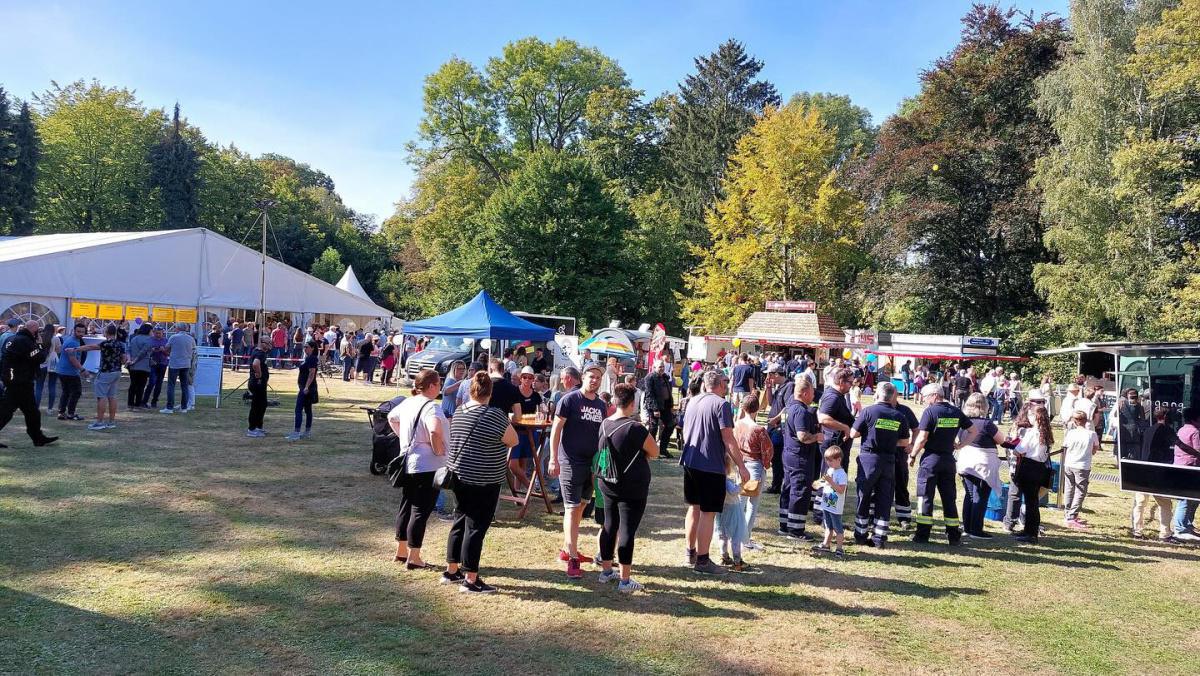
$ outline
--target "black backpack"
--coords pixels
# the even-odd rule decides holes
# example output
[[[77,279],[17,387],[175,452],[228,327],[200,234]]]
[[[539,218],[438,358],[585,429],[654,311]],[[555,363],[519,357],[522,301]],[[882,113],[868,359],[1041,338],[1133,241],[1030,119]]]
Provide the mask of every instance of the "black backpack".
[[[369,468],[370,474],[379,476],[385,473],[388,466],[400,453],[401,449],[400,444],[387,419],[388,414],[399,402],[388,401],[375,408],[371,415],[372,435],[372,457]],[[401,402],[404,398],[399,398]]]

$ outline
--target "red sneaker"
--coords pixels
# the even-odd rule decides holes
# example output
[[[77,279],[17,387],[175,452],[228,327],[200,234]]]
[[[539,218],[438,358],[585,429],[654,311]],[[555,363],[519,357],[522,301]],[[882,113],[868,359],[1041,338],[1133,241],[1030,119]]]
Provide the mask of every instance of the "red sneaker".
[[[569,561],[570,557],[569,553],[565,549],[560,549],[558,553],[558,560],[564,562]],[[581,560],[585,559],[589,559],[592,557],[589,557],[580,550],[579,557]]]
[[[566,574],[569,579],[578,579],[582,578],[582,572],[579,559],[572,558],[568,560],[566,568]]]

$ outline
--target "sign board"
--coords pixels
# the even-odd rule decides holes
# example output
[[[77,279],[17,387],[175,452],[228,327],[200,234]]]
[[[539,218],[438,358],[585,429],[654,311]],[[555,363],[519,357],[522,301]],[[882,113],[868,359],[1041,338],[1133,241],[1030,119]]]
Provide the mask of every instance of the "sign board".
[[[963,347],[990,348],[998,348],[999,342],[999,338],[967,336],[962,336],[961,343]]]
[[[175,309],[168,307],[157,307],[153,308],[152,319],[155,322],[171,322],[175,321]]]
[[[802,300],[800,301],[766,301],[766,310],[770,311],[791,312],[800,312],[815,313],[817,309],[816,302]]]
[[[211,396],[216,398],[216,405],[219,409],[223,374],[223,347],[196,346],[196,365],[194,377],[194,388],[195,396]]]
[[[197,310],[194,308],[176,308],[174,317],[176,322],[193,323],[197,322]]]
[[[132,305],[127,305],[125,309],[125,317],[131,322],[139,317],[148,322],[151,318],[148,306]]]
[[[120,304],[99,303],[97,310],[96,318],[107,320],[119,320],[123,318],[124,314],[124,306]]]
[[[71,310],[71,314],[73,318],[79,318],[83,317],[92,318],[96,318],[97,312],[97,307],[95,303],[84,303],[76,301],[72,303]]]

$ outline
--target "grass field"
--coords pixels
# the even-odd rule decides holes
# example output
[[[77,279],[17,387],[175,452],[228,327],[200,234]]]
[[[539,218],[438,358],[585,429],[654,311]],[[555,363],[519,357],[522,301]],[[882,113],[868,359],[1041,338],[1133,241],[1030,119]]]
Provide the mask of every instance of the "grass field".
[[[914,546],[899,538],[885,551],[857,548],[847,560],[818,559],[775,535],[768,495],[756,536],[768,549],[747,556],[763,573],[702,579],[679,565],[683,553],[680,469],[667,461],[654,462],[651,502],[636,545],[635,574],[648,591],[629,598],[598,582],[588,565],[584,581],[567,581],[556,558],[561,521],[533,509],[522,524],[507,503],[484,543],[483,576],[503,593],[471,598],[436,583],[437,572],[404,572],[392,562],[396,491],[368,473],[369,429],[358,405],[388,399],[393,393],[334,380],[322,394],[314,438],[289,444],[294,376],[286,372],[273,378],[282,406],[268,410],[268,439],[244,439],[246,409],[235,396],[216,411],[210,398],[187,416],[123,413],[116,430],[88,433],[81,423],[47,423],[63,440],[48,449],[33,449],[16,419],[0,438],[14,448],[0,450],[0,672],[143,673],[515,673],[675,673],[931,672],[1196,673],[1200,632],[1200,571],[1195,550],[1129,539],[1126,521],[1131,499],[1111,484],[1095,483],[1085,508],[1095,528],[1085,533],[1065,530],[1058,512],[1043,513],[1049,531],[1038,546],[1017,547],[1006,537],[951,550],[944,545]],[[434,519],[425,549],[428,561],[441,562],[448,523]],[[593,528],[587,526],[584,551],[595,552]],[[95,411],[86,398],[80,415]]]

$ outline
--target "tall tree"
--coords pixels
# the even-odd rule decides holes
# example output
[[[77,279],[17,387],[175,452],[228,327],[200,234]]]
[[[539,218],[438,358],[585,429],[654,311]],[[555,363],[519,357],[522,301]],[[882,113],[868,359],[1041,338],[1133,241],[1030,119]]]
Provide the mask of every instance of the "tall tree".
[[[871,212],[867,241],[883,270],[865,280],[871,288],[890,287],[892,294],[864,294],[924,312],[920,323],[934,333],[967,332],[975,327],[1040,309],[1031,278],[1034,265],[1046,259],[1039,213],[1040,194],[1028,184],[1036,163],[1057,141],[1053,131],[1032,106],[1036,83],[1057,65],[1066,36],[1062,19],[1049,16],[1036,18],[977,4],[963,19],[962,39],[955,49],[922,75],[922,90],[903,115],[890,118],[880,131],[877,149],[863,170],[865,202],[879,206]],[[868,309],[876,320],[890,309],[877,305]]]
[[[698,242],[702,242],[704,212],[722,197],[721,182],[725,175],[727,161],[738,140],[754,123],[767,106],[778,106],[781,100],[772,83],[756,79],[764,64],[747,54],[742,44],[729,39],[713,53],[695,59],[696,72],[688,76],[680,86],[668,114],[669,122],[663,150],[670,174],[669,185],[673,200],[694,229]]]
[[[151,185],[157,189],[163,212],[163,229],[178,229],[198,227],[198,177],[200,165],[198,154],[188,139],[183,136],[179,103],[175,104],[171,125],[148,156],[151,166]]]
[[[872,116],[867,109],[854,104],[849,96],[830,93],[799,92],[791,97],[790,103],[798,103],[818,110],[825,125],[835,132],[837,139],[835,149],[838,165],[855,155],[867,156],[873,150],[879,129],[872,123]]]
[[[796,101],[778,110],[768,109],[760,120],[738,143],[723,190],[725,196],[707,218],[711,248],[693,247],[702,260],[698,269],[686,279],[692,295],[683,302],[686,321],[710,331],[730,331],[767,300],[808,298],[850,325],[856,321],[856,308],[844,297],[866,260],[857,245],[863,218],[863,205],[849,190],[839,185],[836,166],[839,159],[838,134],[825,125],[817,109]]]
[[[34,98],[40,109],[39,133],[42,143],[42,159],[38,176],[38,206],[42,231],[52,232],[80,232],[150,230],[158,228],[162,222],[161,207],[152,194],[148,154],[158,141],[164,118],[160,111],[147,111],[131,90],[105,87],[95,81],[89,83],[79,80],[63,87],[53,82],[50,89]]]
[[[10,226],[10,233],[14,235],[28,235],[34,232],[36,224],[35,218],[37,202],[36,192],[39,160],[41,156],[40,141],[30,105],[26,102],[22,102],[19,115],[13,128],[13,136],[17,150],[11,187],[11,199],[9,208]]]
[[[16,142],[14,120],[6,91],[0,86],[0,232],[6,232],[11,228],[12,216],[11,214],[15,199],[15,179],[16,163],[19,150]]]
[[[198,172],[198,222],[204,227],[238,241],[242,240],[247,234],[247,230],[258,214],[254,207],[255,201],[267,195],[267,182],[265,169],[248,155],[231,145],[227,148],[207,148],[201,156]]]
[[[492,195],[477,218],[473,242],[463,257],[468,272],[503,305],[528,311],[576,315],[587,327],[596,328],[611,319],[637,319],[618,313],[636,286],[632,278],[625,238],[634,228],[632,215],[606,193],[604,179],[586,159],[544,150],[529,157],[522,169],[512,176],[510,182]]]
[[[1142,76],[1127,68],[1139,27],[1156,24],[1167,2],[1155,0],[1132,3],[1121,0],[1077,0],[1071,4],[1072,45],[1064,52],[1061,65],[1043,79],[1038,88],[1037,107],[1061,141],[1039,162],[1034,182],[1044,195],[1042,214],[1046,222],[1045,243],[1054,257],[1034,270],[1038,290],[1043,294],[1053,315],[1063,320],[1070,332],[1066,337],[1071,340],[1144,335],[1159,304],[1151,287],[1158,264],[1153,257],[1143,255],[1142,243],[1156,240],[1143,229],[1155,219],[1136,225],[1130,205],[1117,195],[1114,157],[1124,145],[1127,133],[1160,125],[1163,111],[1151,105]]]
[[[346,267],[337,249],[333,247],[327,247],[313,263],[310,272],[314,276],[327,282],[334,284],[338,282],[345,271]]]

